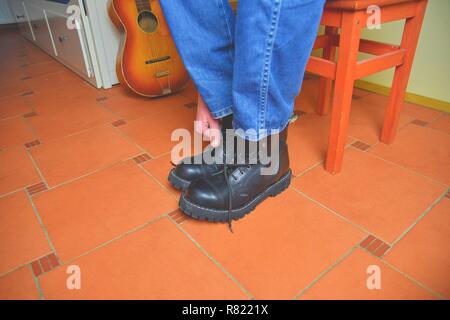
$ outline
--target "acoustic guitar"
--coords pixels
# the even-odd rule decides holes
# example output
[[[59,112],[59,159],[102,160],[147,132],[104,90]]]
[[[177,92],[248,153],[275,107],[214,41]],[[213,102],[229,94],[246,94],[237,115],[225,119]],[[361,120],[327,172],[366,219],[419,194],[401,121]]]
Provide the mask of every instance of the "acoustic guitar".
[[[125,37],[121,47],[116,66],[117,75],[122,85],[140,95],[150,97],[160,96],[172,93],[182,88],[189,78],[172,39],[166,22],[163,15],[159,1],[155,0],[111,0],[110,9],[110,15],[114,23],[125,32]]]

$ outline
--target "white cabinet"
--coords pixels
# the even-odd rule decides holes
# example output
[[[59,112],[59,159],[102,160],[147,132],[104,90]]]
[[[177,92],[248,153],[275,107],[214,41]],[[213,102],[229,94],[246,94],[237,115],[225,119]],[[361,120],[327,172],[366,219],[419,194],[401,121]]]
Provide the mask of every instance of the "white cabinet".
[[[9,0],[9,5],[23,36],[28,39],[93,85],[99,88],[109,88],[118,81],[115,71],[116,58],[119,52],[120,34],[109,18],[107,8],[110,0],[70,0],[66,1],[36,0]],[[75,19],[76,28],[69,28],[66,21]]]
[[[28,13],[25,7],[24,1],[18,1],[14,0],[12,1],[10,0],[10,5],[12,13],[13,14],[16,21],[20,30],[21,34],[31,41],[35,41],[36,40],[30,22]]]
[[[67,16],[50,11],[46,11],[49,26],[55,45],[58,59],[75,71],[88,78],[92,77],[92,69],[88,50],[84,35],[85,33],[82,22],[78,19],[74,19],[75,28],[68,29],[67,24]]]
[[[8,0],[0,0],[0,25],[3,24],[8,24],[13,23],[16,21],[12,13],[12,11],[8,3]]]
[[[54,45],[52,34],[49,28],[46,13],[44,9],[32,3],[28,2],[24,2],[25,6],[25,9],[29,15],[31,25],[37,44],[44,50],[51,55],[57,56],[56,49]]]

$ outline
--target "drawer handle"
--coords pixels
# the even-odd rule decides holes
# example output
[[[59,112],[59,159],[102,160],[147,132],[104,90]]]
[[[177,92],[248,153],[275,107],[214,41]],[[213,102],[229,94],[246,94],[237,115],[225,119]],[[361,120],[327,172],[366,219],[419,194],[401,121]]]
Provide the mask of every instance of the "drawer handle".
[[[16,15],[17,19],[24,19],[25,17],[25,15]]]
[[[58,38],[61,43],[65,42],[68,38],[68,36],[59,36]]]

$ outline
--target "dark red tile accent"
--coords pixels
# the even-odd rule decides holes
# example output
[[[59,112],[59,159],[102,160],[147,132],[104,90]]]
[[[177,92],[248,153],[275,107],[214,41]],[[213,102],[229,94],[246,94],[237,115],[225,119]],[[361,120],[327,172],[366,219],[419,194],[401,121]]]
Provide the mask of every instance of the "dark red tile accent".
[[[27,188],[27,191],[30,196],[41,192],[47,190],[47,186],[42,182],[39,183],[34,185]]]
[[[179,215],[181,212],[177,210],[174,211],[169,213],[168,215],[173,218]]]
[[[104,101],[108,99],[108,97],[104,96],[102,97],[100,97],[95,100],[98,102]]]
[[[189,217],[182,213],[181,211],[177,210],[168,214],[174,221],[175,223],[179,224],[187,220]]]
[[[47,257],[42,257],[44,258],[39,259],[39,261],[41,265],[44,272],[48,272],[52,269],[51,266],[50,262]]]
[[[391,247],[386,243],[372,235],[368,235],[360,244],[360,247],[365,249],[372,254],[378,257],[382,257]]]
[[[385,243],[383,243],[373,252],[372,252],[374,255],[380,257],[384,255],[390,248],[390,246]]]
[[[59,266],[59,262],[58,259],[54,253],[52,253],[47,256],[49,260],[52,267],[53,268],[55,268]]]
[[[28,96],[34,94],[34,92],[32,91],[28,91],[23,93],[22,92],[22,96]]]
[[[368,250],[368,251],[373,253],[377,249],[380,247],[383,242],[380,240],[379,239],[375,239],[370,245],[365,248]]]
[[[41,144],[39,140],[35,140],[24,144],[25,147],[27,148],[31,148],[33,147]]]
[[[306,112],[299,110],[294,110],[294,114],[298,116],[302,116],[306,114]]]
[[[352,97],[353,100],[359,100],[363,98],[364,97],[356,94],[353,94]]]
[[[366,237],[360,244],[361,247],[364,248],[365,248],[376,239],[374,236],[370,235]]]
[[[362,151],[366,151],[367,150],[371,147],[370,145],[360,141],[354,141],[356,142],[352,143],[352,146]]]
[[[190,102],[192,103],[188,103],[184,105],[185,107],[189,108],[193,108],[197,106],[197,103],[195,102]]]
[[[23,118],[28,118],[32,117],[37,116],[37,113],[33,111],[33,112],[28,113],[24,114],[23,113]]]
[[[423,126],[424,127],[428,125],[428,122],[417,119],[413,120],[411,123],[419,126]]]
[[[186,216],[182,216],[184,217],[181,217],[174,221],[177,223],[178,224],[179,224],[189,219],[188,218],[187,216]]]
[[[142,154],[132,159],[136,162],[134,163],[140,164],[145,162],[151,160],[151,157],[147,154]]]
[[[122,126],[126,124],[126,121],[122,119],[112,122],[112,125],[116,127]]]
[[[33,271],[33,273],[36,277],[42,275],[40,274],[46,273],[52,270],[60,265],[57,257],[55,253],[52,253],[48,255],[32,262],[31,263],[31,267]]]
[[[36,277],[43,273],[43,272],[39,263],[40,262],[36,260],[31,263],[31,266],[34,276],[36,276]]]

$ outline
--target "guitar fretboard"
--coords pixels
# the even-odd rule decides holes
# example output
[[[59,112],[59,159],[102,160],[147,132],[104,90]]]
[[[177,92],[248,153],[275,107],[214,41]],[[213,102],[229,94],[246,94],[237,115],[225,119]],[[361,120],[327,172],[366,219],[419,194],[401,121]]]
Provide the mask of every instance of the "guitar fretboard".
[[[146,10],[151,11],[151,7],[150,0],[135,0],[138,11],[138,12]]]

